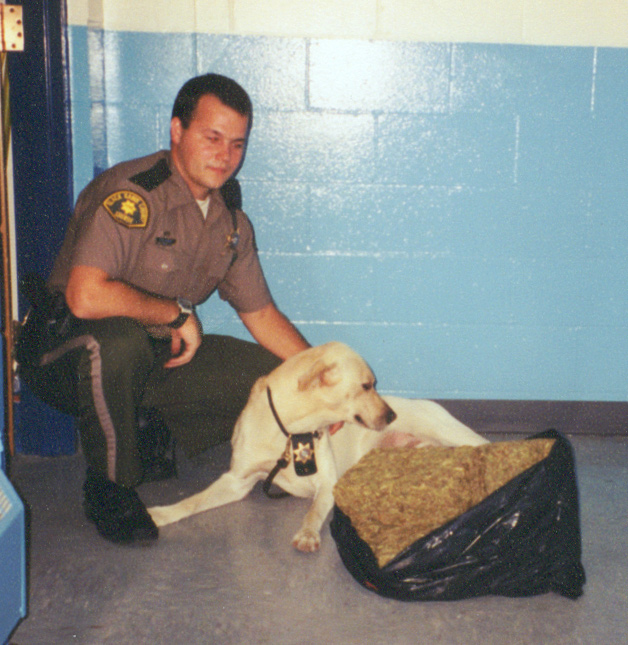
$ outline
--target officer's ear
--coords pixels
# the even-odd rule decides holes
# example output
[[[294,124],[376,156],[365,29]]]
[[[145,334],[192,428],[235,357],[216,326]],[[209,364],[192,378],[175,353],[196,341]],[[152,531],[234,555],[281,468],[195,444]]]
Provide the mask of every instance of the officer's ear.
[[[178,117],[174,117],[171,119],[170,130],[171,143],[176,145],[180,142],[183,130],[183,125],[181,121]]]

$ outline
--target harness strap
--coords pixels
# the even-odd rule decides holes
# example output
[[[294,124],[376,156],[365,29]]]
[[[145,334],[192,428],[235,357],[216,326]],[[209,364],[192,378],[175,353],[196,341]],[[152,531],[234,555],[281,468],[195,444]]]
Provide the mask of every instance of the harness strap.
[[[290,496],[290,494],[282,490],[273,493],[270,489],[273,481],[278,472],[288,466],[290,462],[290,448],[291,442],[289,438],[284,453],[270,472],[263,484],[263,491],[270,499],[281,499]]]
[[[267,396],[270,408],[274,418],[282,432],[287,438],[287,442],[284,452],[268,475],[263,485],[263,490],[269,497],[274,499],[289,496],[286,492],[271,493],[270,488],[274,479],[279,471],[287,467],[292,459],[293,451],[295,455],[294,468],[298,476],[314,475],[317,471],[314,453],[314,440],[322,437],[319,431],[313,433],[293,434],[289,433],[281,421],[274,405],[270,388],[267,386]]]
[[[270,408],[273,415],[279,427],[285,436],[289,438],[291,436],[286,429],[282,423],[279,417],[273,402],[271,391],[269,386],[267,386],[267,396]]]
[[[287,467],[290,462],[290,456],[291,440],[289,434],[283,425],[276,411],[273,401],[270,387],[267,387],[267,396],[270,408],[274,418],[282,432],[288,439],[283,455],[278,460],[273,469],[271,470],[263,484],[263,490],[267,496],[273,499],[281,499],[290,495],[284,491],[272,492],[270,490],[273,481],[279,471]]]

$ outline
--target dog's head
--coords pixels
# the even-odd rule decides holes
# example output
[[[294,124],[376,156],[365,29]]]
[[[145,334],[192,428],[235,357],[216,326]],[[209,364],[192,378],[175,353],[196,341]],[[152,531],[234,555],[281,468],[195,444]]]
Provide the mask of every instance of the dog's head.
[[[296,385],[300,400],[311,401],[318,411],[328,412],[330,421],[334,423],[341,421],[357,423],[367,428],[378,431],[383,429],[396,418],[396,414],[379,395],[375,388],[376,382],[374,374],[362,357],[343,343],[332,342],[305,351],[298,355],[295,362],[297,381]]]

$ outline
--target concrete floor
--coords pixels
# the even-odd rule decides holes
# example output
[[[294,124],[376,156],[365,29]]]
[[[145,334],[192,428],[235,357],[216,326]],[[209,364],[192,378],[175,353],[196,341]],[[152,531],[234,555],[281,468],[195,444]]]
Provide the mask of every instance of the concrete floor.
[[[158,543],[150,547],[119,547],[103,541],[82,514],[81,495],[84,467],[82,456],[51,458],[17,456],[12,463],[12,480],[30,510],[29,549],[29,614],[10,637],[11,645],[120,644],[287,644],[319,643],[412,645],[421,644],[612,644],[626,642],[628,628],[628,436],[569,436],[575,450],[581,503],[583,562],[588,577],[583,596],[575,601],[551,594],[522,599],[489,597],[453,602],[406,603],[379,597],[358,585],[344,568],[326,526],[320,552],[309,556],[294,551],[289,542],[309,504],[299,499],[269,500],[258,487],[244,501],[208,512],[163,529]],[[174,501],[208,484],[228,465],[229,449],[226,445],[193,460],[180,462],[179,479],[141,486],[140,494],[148,504]]]

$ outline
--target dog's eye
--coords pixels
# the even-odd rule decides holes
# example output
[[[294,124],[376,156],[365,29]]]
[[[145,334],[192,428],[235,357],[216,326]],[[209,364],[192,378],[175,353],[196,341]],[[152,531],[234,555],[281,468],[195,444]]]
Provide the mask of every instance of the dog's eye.
[[[373,384],[371,383],[364,383],[362,386],[365,391],[369,391],[373,388]]]

